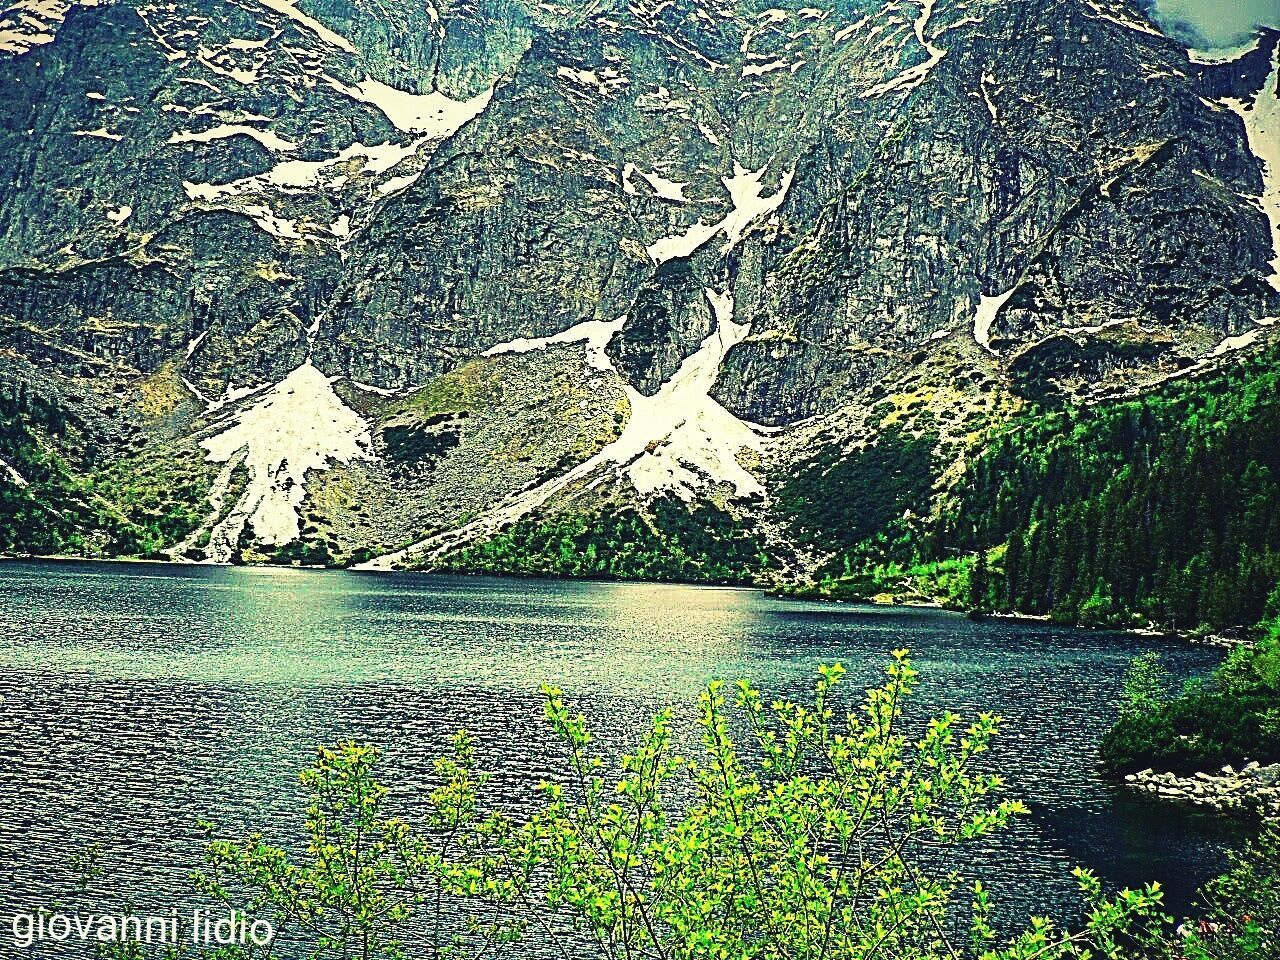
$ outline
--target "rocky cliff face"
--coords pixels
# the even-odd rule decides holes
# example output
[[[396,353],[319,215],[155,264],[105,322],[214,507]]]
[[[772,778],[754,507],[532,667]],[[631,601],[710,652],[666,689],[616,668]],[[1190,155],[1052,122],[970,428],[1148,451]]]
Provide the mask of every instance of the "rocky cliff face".
[[[1216,61],[1164,36],[1130,0],[849,0],[827,5],[698,2],[557,4],[190,0],[167,4],[21,0],[0,24],[0,378],[93,427],[71,443],[25,421],[0,435],[0,458],[12,465],[40,445],[90,481],[112,458],[196,450],[214,476],[203,515],[165,545],[188,558],[338,559],[392,553],[404,563],[432,556],[529,514],[584,503],[714,502],[742,514],[767,515],[774,481],[821,449],[849,451],[882,428],[875,405],[919,392],[954,424],[936,433],[941,453],[1019,400],[1135,388],[1245,347],[1280,313],[1276,260],[1280,223],[1280,34],[1262,31],[1251,51]]]

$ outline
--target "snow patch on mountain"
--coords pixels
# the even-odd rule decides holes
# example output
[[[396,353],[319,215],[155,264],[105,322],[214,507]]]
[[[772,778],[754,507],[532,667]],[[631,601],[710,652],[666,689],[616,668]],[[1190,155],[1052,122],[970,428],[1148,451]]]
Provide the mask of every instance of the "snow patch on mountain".
[[[357,52],[350,42],[313,18],[298,10],[294,2],[287,0],[258,0],[266,7],[291,19],[300,25],[309,30],[322,40],[349,53]]]
[[[779,70],[788,69],[790,65],[785,61],[777,60],[767,62],[743,65],[742,72],[742,77],[761,76]]]
[[[186,359],[190,359],[203,342],[210,331],[206,329],[188,342],[185,355]]]
[[[381,111],[395,127],[407,133],[419,134],[432,139],[443,139],[451,135],[482,112],[489,105],[494,92],[492,87],[465,101],[457,101],[437,91],[427,94],[415,94],[400,90],[368,77],[358,85],[348,86],[326,75],[325,80],[336,90],[356,100],[372,105]]]
[[[286,240],[304,240],[304,235],[300,228],[298,221],[278,216],[271,207],[265,204],[253,204],[242,207],[239,211],[248,215],[266,232],[277,239]]]
[[[637,191],[632,177],[637,175],[646,181],[659,197],[675,202],[689,202],[683,191],[688,183],[673,181],[668,179],[655,172],[649,173],[639,169],[634,163],[628,163],[624,165],[621,177],[621,182],[625,193],[634,195]]]
[[[993,122],[999,122],[1000,117],[998,108],[992,96],[992,88],[998,89],[998,85],[995,77],[989,73],[984,72],[981,76],[980,81],[981,92],[986,106],[992,118]]]
[[[237,38],[233,38],[228,41],[228,49],[243,51],[262,49],[266,47],[275,37],[279,35],[278,32],[271,37],[259,39]]]
[[[973,331],[975,341],[990,353],[995,354],[995,350],[990,345],[991,328],[998,313],[1013,295],[1017,286],[998,296],[981,296],[975,312]]]
[[[386,397],[398,396],[413,391],[411,390],[400,390],[385,388],[365,383],[359,381],[349,380],[350,384],[354,387],[364,392]]]
[[[567,472],[519,494],[505,504],[464,526],[363,565],[356,569],[390,569],[416,559],[437,555],[455,546],[483,537],[533,512],[577,482],[591,480],[592,488],[610,477],[625,477],[640,494],[671,492],[690,503],[711,484],[729,484],[740,497],[754,497],[764,492],[759,482],[737,459],[741,449],[762,449],[766,439],[710,397],[727,352],[749,334],[749,325],[734,323],[732,294],[709,289],[705,292],[717,321],[716,328],[653,397],[645,396],[623,381],[632,412],[620,436],[592,457]],[[599,369],[615,372],[603,348],[605,330],[617,331],[626,318],[607,324],[583,323],[556,337],[587,341],[588,361]],[[511,342],[525,349],[536,349],[556,338]],[[505,343],[488,351],[509,352]]]
[[[1188,55],[1191,62],[1203,65],[1216,65],[1233,62],[1252,52],[1258,48],[1263,39],[1263,35],[1260,31],[1252,39],[1234,47],[1207,50],[1189,49]]]
[[[616,461],[631,455],[632,449],[643,440],[641,451],[626,467],[625,474],[641,495],[670,492],[691,503],[708,483],[727,483],[740,498],[764,494],[759,481],[739,463],[738,456],[742,448],[760,449],[763,439],[710,396],[726,353],[749,333],[748,324],[734,324],[732,295],[708,289],[705,293],[717,318],[717,328],[654,397],[646,397],[628,387],[633,413],[611,456]]]
[[[172,134],[168,143],[174,145],[189,142],[209,142],[239,135],[249,136],[266,148],[274,152],[290,152],[297,149],[297,144],[279,137],[270,130],[253,127],[246,124],[223,124],[202,132],[179,131]]]
[[[237,413],[227,429],[200,442],[210,462],[229,464],[242,463],[249,471],[249,485],[228,515],[213,528],[208,554],[215,562],[229,562],[247,525],[251,525],[256,538],[264,544],[278,546],[298,539],[308,473],[340,464],[372,459],[372,439],[366,422],[339,399],[329,379],[308,361],[271,389],[254,405]]]
[[[1112,0],[1086,0],[1086,6],[1093,10],[1092,17],[1123,27],[1128,30],[1150,35],[1165,40],[1164,34],[1151,24],[1132,16],[1132,5],[1116,3]]]
[[[377,191],[380,197],[386,197],[404,190],[415,183],[421,178],[423,171],[419,171],[415,173],[391,178],[379,185]]]
[[[227,387],[222,397],[212,401],[208,400],[192,388],[194,393],[206,403],[206,413],[213,413],[248,397],[259,393],[270,388],[270,384],[263,384],[252,386],[236,387],[232,381]],[[187,387],[192,387],[188,382]]]
[[[4,460],[0,458],[0,476],[6,477],[10,483],[20,488],[27,487],[28,482],[17,470]]]
[[[52,42],[73,3],[66,0],[17,0],[0,11],[0,54],[22,55],[34,48]],[[99,0],[82,0],[81,6],[96,6]]]
[[[739,448],[759,446],[760,437],[710,397],[726,353],[749,334],[749,325],[733,323],[732,297],[709,289],[706,294],[718,321],[716,328],[653,397],[647,396],[624,384],[632,412],[620,436],[596,455],[568,473],[522,496],[508,510],[516,511],[503,521],[527,514],[574,481],[588,476],[601,467],[612,464],[622,471],[641,492],[667,488],[686,496],[710,482],[729,483],[742,497],[759,493],[759,484],[735,459]],[[596,358],[608,362],[601,346]]]
[[[196,59],[214,74],[231,79],[242,85],[250,86],[258,82],[260,75],[257,68],[246,68],[234,65],[225,65],[217,60],[218,53],[206,47],[200,47],[197,53]]]
[[[124,136],[108,131],[105,127],[92,130],[78,130],[72,131],[72,136],[101,139],[118,142],[123,140]]]
[[[656,241],[646,249],[651,257],[658,265],[673,259],[689,257],[719,232],[721,225],[698,222],[689,227],[685,233],[665,237]]]
[[[1235,99],[1224,100],[1225,104],[1242,118],[1246,128],[1250,149],[1261,162],[1263,170],[1264,188],[1260,200],[1262,208],[1271,226],[1274,258],[1271,262],[1273,272],[1269,279],[1273,287],[1280,290],[1280,44],[1273,54],[1273,68],[1266,82],[1250,105]]]
[[[581,87],[592,89],[602,94],[614,89],[630,85],[630,80],[614,68],[608,67],[598,70],[589,70],[577,69],[566,66],[557,67],[556,76],[560,79],[567,80]]]
[[[1256,341],[1261,335],[1266,327],[1272,325],[1276,322],[1274,318],[1260,322],[1258,326],[1241,335],[1226,338],[1217,345],[1209,355],[1210,358],[1215,358],[1248,346]]]
[[[560,344],[585,343],[588,363],[595,369],[608,372],[614,370],[605,350],[611,339],[621,330],[626,318],[623,316],[614,321],[585,321],[557,334],[541,338],[519,338],[490,347],[481,355],[488,357],[516,353],[525,353]]]
[[[763,181],[768,165],[751,172],[735,161],[735,174],[731,177],[723,177],[722,182],[730,196],[732,208],[725,218],[717,223],[708,224],[701,221],[690,226],[685,233],[662,238],[647,247],[650,256],[658,265],[672,259],[691,256],[696,250],[720,233],[724,233],[727,240],[722,252],[727,253],[739,242],[747,229],[753,222],[778,210],[787,196],[795,175],[794,167],[783,175],[778,191],[768,196],[764,194]]]
[[[326,191],[336,195],[362,185],[368,197],[381,196],[417,179],[421,174],[421,169],[406,177],[384,178],[385,174],[418,155],[418,148],[430,138],[421,138],[406,144],[390,143],[372,146],[355,142],[333,157],[317,161],[284,160],[262,174],[223,184],[183,182],[183,187],[189,199],[219,209],[242,213],[250,217],[265,231],[277,239],[291,241],[309,237],[336,240],[340,247],[354,235],[352,217],[345,212],[330,224],[318,224],[308,220],[299,221],[276,213],[281,204],[290,205],[287,195],[310,194]]]
[[[751,223],[778,210],[786,198],[794,179],[795,171],[794,167],[783,175],[779,190],[771,195],[765,197],[762,181],[768,165],[752,173],[735,162],[735,175],[721,179],[732,198],[733,209],[720,226],[729,240],[722,251],[727,253],[737,244]]]
[[[270,190],[298,192],[320,189],[341,189],[355,177],[380,175],[389,171],[416,154],[419,146],[427,140],[423,138],[406,144],[389,143],[371,146],[358,143],[352,144],[333,157],[319,161],[283,160],[265,173],[224,184],[206,184],[184,183],[188,197],[208,202]],[[363,161],[357,170],[350,169],[354,161]]]
[[[833,36],[833,43],[838,44],[844,43],[865,27],[868,21],[868,17],[863,17],[858,21],[840,29]]]
[[[1122,317],[1109,319],[1097,324],[1068,327],[1061,328],[1060,333],[1071,335],[1095,334],[1116,326],[1120,326],[1134,321]]]
[[[917,40],[929,54],[929,59],[905,71],[893,79],[872,87],[861,94],[865,98],[879,97],[893,92],[913,90],[921,84],[938,64],[946,57],[947,51],[935,45],[927,38],[925,33],[934,12],[936,0],[917,0],[920,4],[920,14],[914,24],[914,30]]]

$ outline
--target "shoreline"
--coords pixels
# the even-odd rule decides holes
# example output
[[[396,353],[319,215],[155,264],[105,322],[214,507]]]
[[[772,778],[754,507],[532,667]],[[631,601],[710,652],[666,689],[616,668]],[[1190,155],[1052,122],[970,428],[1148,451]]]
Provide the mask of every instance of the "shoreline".
[[[589,583],[644,584],[758,591],[781,601],[858,606],[870,608],[928,610],[950,613],[972,619],[1027,625],[1038,625],[1177,641],[1227,651],[1250,642],[1214,634],[1202,635],[1190,630],[1165,630],[1150,625],[1143,627],[1105,627],[1054,623],[1049,616],[1014,612],[983,613],[955,609],[938,600],[910,599],[885,600],[874,598],[849,599],[782,591],[777,585],[685,580],[649,580],[603,576],[597,577],[578,577],[538,572],[435,570],[357,570],[352,567],[294,564],[241,564],[130,557],[87,557],[71,555],[20,555],[0,554],[0,565],[7,562],[115,564],[235,569],[357,573],[384,576],[411,575],[428,576],[483,577]]]
[[[1236,647],[1251,645],[1250,640],[1225,636],[1217,633],[1202,634],[1194,630],[1164,629],[1150,623],[1140,627],[1114,627],[1064,623],[1056,623],[1048,614],[1032,614],[1014,611],[990,612],[956,609],[939,600],[918,600],[896,599],[884,601],[873,598],[848,599],[804,592],[782,592],[773,588],[765,590],[773,597],[793,601],[934,609],[952,612],[970,619],[1023,624],[1036,624],[1095,632],[1110,633],[1179,641],[1194,645],[1230,651]]]
[[[1256,761],[1247,761],[1238,770],[1229,764],[1214,771],[1203,770],[1181,775],[1170,772],[1157,772],[1151,767],[1124,776],[1123,783],[1130,790],[1165,801],[1191,807],[1204,808],[1220,815],[1248,819],[1255,818],[1263,820],[1280,817],[1280,763],[1264,766]]]
[[[206,569],[294,571],[325,573],[342,573],[391,577],[400,576],[485,577],[498,579],[555,581],[569,583],[635,584],[661,586],[681,586],[720,590],[738,590],[759,592],[773,596],[767,587],[751,583],[681,580],[658,580],[605,576],[593,577],[571,576],[547,573],[507,571],[426,569],[362,569],[355,567],[297,564],[261,563],[242,564],[174,559],[159,559],[132,557],[90,557],[71,555],[24,555],[0,554],[0,566],[6,563],[59,563],[148,565]],[[885,604],[885,606],[907,606],[907,604]]]

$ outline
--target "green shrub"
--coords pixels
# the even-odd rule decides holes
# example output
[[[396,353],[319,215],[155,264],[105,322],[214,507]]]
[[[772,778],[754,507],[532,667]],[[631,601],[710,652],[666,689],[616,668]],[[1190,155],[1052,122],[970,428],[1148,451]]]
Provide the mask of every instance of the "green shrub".
[[[1075,930],[1041,917],[1007,937],[996,932],[988,890],[980,881],[966,886],[938,852],[975,849],[1027,809],[1003,795],[1002,778],[979,770],[1001,720],[983,713],[967,724],[950,712],[908,732],[902,711],[919,680],[905,651],[896,651],[881,685],[869,690],[857,711],[838,710],[835,693],[845,671],[839,666],[821,668],[811,702],[768,702],[750,683],[710,683],[698,701],[700,747],[688,757],[673,749],[671,713],[657,715],[611,781],[582,715],[574,713],[559,690],[544,687],[546,716],[567,758],[526,820],[516,821],[483,811],[471,740],[461,733],[437,765],[427,824],[418,829],[388,815],[385,789],[376,779],[377,750],[353,743],[322,751],[302,778],[307,794],[305,854],[300,859],[256,833],[240,841],[211,837],[196,888],[207,897],[277,930],[273,947],[223,950],[216,960],[256,960],[278,954],[349,960],[487,957],[518,951],[520,934],[535,923],[564,957],[616,960],[1083,960],[1160,947],[1159,887],[1108,895],[1089,871],[1075,871],[1086,910]],[[103,948],[102,956],[130,960],[149,955],[136,944]]]
[[[1182,960],[1270,960],[1280,955],[1280,824],[1272,823],[1264,826],[1258,838],[1230,856],[1231,866],[1227,873],[1205,885],[1198,898],[1199,922],[1186,924],[1185,938],[1170,954]]]
[[[1274,669],[1280,642],[1274,635],[1262,639],[1256,647],[1237,647],[1209,679],[1191,682],[1179,696],[1171,696],[1158,655],[1148,654],[1135,660],[1128,676],[1117,722],[1103,739],[1100,750],[1104,764],[1122,772],[1154,765],[1181,772],[1249,760],[1265,763],[1280,762],[1280,686]]]

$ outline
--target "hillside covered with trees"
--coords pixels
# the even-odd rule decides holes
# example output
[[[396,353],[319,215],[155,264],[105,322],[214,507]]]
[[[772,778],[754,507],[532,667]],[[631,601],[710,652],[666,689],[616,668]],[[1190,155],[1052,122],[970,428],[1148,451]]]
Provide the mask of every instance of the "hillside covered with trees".
[[[836,597],[868,596],[883,591],[939,597],[960,608],[1047,615],[1058,621],[1103,626],[1154,624],[1169,628],[1226,630],[1256,626],[1277,600],[1280,560],[1280,352],[1273,346],[1225,369],[1171,380],[1149,395],[1085,405],[1033,406],[1016,415],[970,458],[959,480],[938,499],[927,519],[895,519],[875,534],[845,548],[824,569],[808,593]]]

